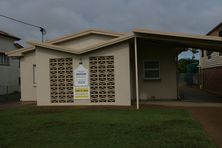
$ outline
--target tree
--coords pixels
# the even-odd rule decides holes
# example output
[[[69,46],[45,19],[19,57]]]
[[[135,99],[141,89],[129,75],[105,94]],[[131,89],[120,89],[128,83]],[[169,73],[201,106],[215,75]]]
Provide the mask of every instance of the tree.
[[[192,60],[196,59],[195,58],[195,54],[199,52],[197,49],[191,48],[192,49],[188,49],[192,52],[193,56],[192,54]]]
[[[198,65],[199,61],[195,59],[191,58],[193,59],[180,59],[178,62],[178,69],[179,73],[186,73],[187,71],[187,65],[192,64]]]

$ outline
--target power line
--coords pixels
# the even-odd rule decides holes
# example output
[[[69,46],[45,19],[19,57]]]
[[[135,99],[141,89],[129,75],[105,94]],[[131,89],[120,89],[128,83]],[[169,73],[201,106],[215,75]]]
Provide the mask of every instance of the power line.
[[[46,33],[46,29],[42,28],[44,27],[39,26],[29,23],[16,19],[11,17],[0,14],[0,16],[14,21],[24,24],[30,26],[34,27],[39,28],[42,35],[42,43],[44,40],[44,36]]]

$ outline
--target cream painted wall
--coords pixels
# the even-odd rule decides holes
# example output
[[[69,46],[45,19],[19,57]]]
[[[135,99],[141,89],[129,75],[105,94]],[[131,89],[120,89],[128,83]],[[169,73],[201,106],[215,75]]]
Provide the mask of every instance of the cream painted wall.
[[[70,57],[74,57],[73,55],[62,52],[59,52],[45,49],[37,47],[36,52],[36,61],[37,69],[36,73],[37,79],[37,105],[51,105],[50,100],[50,85],[49,68],[49,59],[52,58],[59,58]]]
[[[177,99],[177,89],[176,70],[176,50],[161,43],[153,43],[152,41],[144,40],[138,40],[138,64],[139,84],[139,96],[141,100],[154,99]],[[144,80],[143,77],[143,61],[146,60],[158,60],[160,63],[160,80]]]
[[[25,57],[21,57],[20,62],[20,67],[21,85],[21,101],[36,101],[36,87],[38,87],[34,84],[33,83],[33,64],[35,64],[35,52],[33,51],[28,53],[27,53],[23,56]]]
[[[72,50],[72,48],[80,51],[85,48],[89,47],[93,45],[99,44],[114,38],[115,37],[113,37],[102,35],[90,34],[92,35],[88,35],[81,37],[75,39],[60,43],[56,44],[57,45],[58,45],[71,48]]]
[[[51,105],[128,105],[126,106],[131,105],[130,83],[130,79],[129,56],[129,47],[128,42],[109,47],[99,50],[92,52],[79,56],[56,51],[49,50],[41,48],[38,48],[36,51],[37,76],[37,105],[41,106],[46,105],[50,106]],[[74,100],[74,103],[51,103],[50,100],[50,92],[49,63],[49,59],[52,58],[73,57],[73,65],[75,69],[79,64],[80,58],[82,58],[83,66],[88,69],[89,67],[89,57],[92,56],[114,56],[115,78],[115,89],[116,101],[113,103],[91,103],[89,99],[87,100]]]
[[[41,106],[48,105],[46,106],[63,105],[131,105],[131,99],[133,99],[134,93],[132,92],[135,88],[134,83],[134,74],[132,64],[133,66],[134,52],[131,53],[131,62],[130,60],[129,45],[128,41],[114,46],[107,47],[103,49],[94,51],[86,54],[80,55],[75,55],[62,52],[55,51],[42,48],[37,48],[36,53],[36,57],[34,52],[26,54],[24,59],[23,57],[21,60],[22,92],[22,101],[26,101],[37,100],[37,105]],[[73,65],[74,69],[78,67],[81,57],[83,64],[83,66],[88,69],[89,67],[89,56],[114,56],[115,62],[114,61],[115,71],[115,83],[116,103],[91,103],[89,99],[87,100],[75,100],[74,103],[50,103],[50,89],[49,66],[49,58],[54,58],[73,57]],[[153,95],[157,99],[176,99],[177,97],[176,67],[175,56],[176,58],[176,50],[173,48],[150,42],[147,40],[144,42],[138,41],[139,83],[139,95],[141,100],[151,99]],[[143,80],[143,60],[160,60],[160,80]],[[32,67],[33,63],[36,63],[37,67],[36,75],[37,83],[35,88],[32,83]],[[131,65],[132,71],[130,72],[130,61]]]

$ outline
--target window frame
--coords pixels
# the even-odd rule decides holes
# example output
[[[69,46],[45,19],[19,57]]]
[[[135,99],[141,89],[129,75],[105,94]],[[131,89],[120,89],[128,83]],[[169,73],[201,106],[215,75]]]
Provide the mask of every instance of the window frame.
[[[158,60],[143,60],[143,80],[160,80],[161,79],[160,76],[160,61]],[[155,71],[158,70],[159,72],[159,76],[158,77],[154,77],[152,78],[150,77],[151,78],[146,77],[145,76],[145,72],[148,71]],[[145,62],[158,62],[158,68],[145,68]]]
[[[213,51],[211,51],[207,50],[206,53],[208,59],[212,59],[212,55]]]
[[[9,66],[10,64],[10,60],[8,56],[3,52],[0,52],[0,65],[3,66]]]
[[[33,83],[35,86],[36,82],[36,64],[33,64]]]
[[[205,56],[204,51],[205,50],[201,50],[201,57],[204,57]]]

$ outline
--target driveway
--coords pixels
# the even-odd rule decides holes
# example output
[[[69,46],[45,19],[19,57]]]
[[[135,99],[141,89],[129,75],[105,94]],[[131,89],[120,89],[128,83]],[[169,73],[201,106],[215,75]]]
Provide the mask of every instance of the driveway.
[[[190,110],[191,110],[192,113],[195,119],[196,119],[200,122],[211,139],[217,143],[219,147],[222,147],[222,107],[189,107],[191,108],[186,108]]]
[[[220,95],[213,94],[202,90],[196,87],[191,87],[184,85],[183,85],[179,87],[179,94],[182,100],[182,101],[199,102],[209,102],[222,103],[222,96]]]

